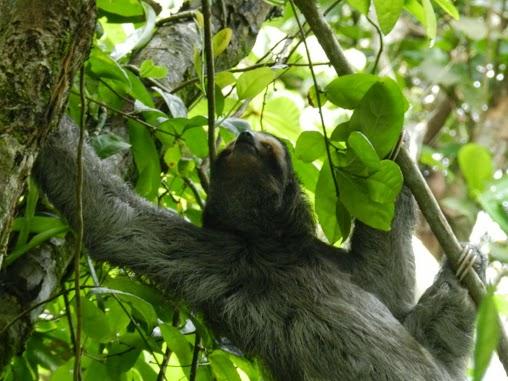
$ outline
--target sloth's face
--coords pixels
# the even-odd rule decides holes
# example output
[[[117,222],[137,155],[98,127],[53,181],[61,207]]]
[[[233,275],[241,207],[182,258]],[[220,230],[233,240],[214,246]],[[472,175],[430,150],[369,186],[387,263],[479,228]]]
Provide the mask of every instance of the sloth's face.
[[[297,182],[292,170],[290,157],[284,144],[274,136],[265,133],[244,131],[219,154],[212,167],[212,175],[204,221],[205,225],[217,226],[217,224],[240,225],[244,221],[249,220],[254,223],[266,220],[266,216],[275,214],[288,204],[285,199],[290,188],[292,190]]]

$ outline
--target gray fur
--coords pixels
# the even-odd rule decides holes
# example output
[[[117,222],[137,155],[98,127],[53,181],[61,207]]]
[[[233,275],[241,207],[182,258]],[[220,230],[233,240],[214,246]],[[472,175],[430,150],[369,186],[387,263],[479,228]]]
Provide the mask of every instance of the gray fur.
[[[392,232],[382,233],[357,222],[350,251],[337,249],[318,241],[311,230],[314,222],[297,220],[308,217],[302,196],[287,158],[287,179],[279,183],[284,189],[283,204],[293,203],[290,209],[269,204],[274,198],[262,202],[274,209],[270,214],[252,195],[246,207],[235,216],[229,208],[224,223],[219,226],[209,222],[205,228],[196,227],[168,210],[159,209],[139,198],[119,179],[108,173],[90,148],[86,146],[84,193],[85,244],[94,258],[130,268],[137,273],[148,276],[167,292],[181,298],[194,309],[202,312],[217,335],[226,336],[245,353],[258,357],[276,380],[307,381],[367,380],[408,381],[453,380],[464,379],[465,363],[471,346],[474,312],[467,295],[446,266],[416,306],[414,302],[414,264],[410,241],[414,215],[413,200],[406,189],[399,198]],[[75,216],[75,129],[64,119],[61,130],[52,136],[40,154],[35,171],[38,181],[56,207],[73,223]],[[213,195],[213,189],[221,189],[212,179],[212,189],[208,221],[220,221],[221,204],[226,195]],[[250,228],[245,221],[258,222],[258,217],[265,227]],[[234,231],[235,218],[239,220],[240,231]]]

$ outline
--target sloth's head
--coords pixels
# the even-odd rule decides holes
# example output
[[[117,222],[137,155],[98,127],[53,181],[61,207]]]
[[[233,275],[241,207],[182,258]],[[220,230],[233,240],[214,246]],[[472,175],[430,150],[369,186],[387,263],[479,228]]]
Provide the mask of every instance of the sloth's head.
[[[273,135],[258,132],[244,131],[220,153],[213,164],[207,205],[205,209],[203,222],[205,227],[252,235],[271,235],[300,234],[304,231],[315,231],[311,212],[305,198],[302,193],[291,163],[291,158],[284,143]]]

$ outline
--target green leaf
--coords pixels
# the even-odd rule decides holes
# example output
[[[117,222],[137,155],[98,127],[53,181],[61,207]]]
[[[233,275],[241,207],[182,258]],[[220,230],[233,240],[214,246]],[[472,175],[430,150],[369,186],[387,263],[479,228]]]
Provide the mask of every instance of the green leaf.
[[[170,350],[175,353],[182,368],[187,376],[189,376],[190,368],[189,366],[192,362],[192,358],[193,356],[191,346],[190,344],[178,329],[168,324],[160,324],[159,326],[163,337]]]
[[[167,149],[164,155],[164,160],[165,162],[168,166],[170,170],[176,168],[177,165],[181,157],[181,154],[180,149],[178,145],[175,145]]]
[[[460,18],[458,11],[454,5],[453,4],[451,0],[433,0],[435,3],[439,5],[442,9],[456,20]]]
[[[90,76],[102,80],[109,79],[114,81],[119,84],[121,84],[123,89],[127,92],[130,87],[130,81],[126,71],[114,60],[107,54],[96,48],[92,48],[87,64],[87,70]]]
[[[467,182],[470,194],[474,196],[486,189],[486,185],[493,179],[494,167],[490,152],[484,147],[475,143],[469,143],[461,148],[458,153],[458,160],[459,166]]]
[[[222,89],[223,88],[236,82],[236,79],[232,72],[227,71],[223,71],[223,72],[216,73],[215,77],[215,81],[216,85]]]
[[[343,142],[347,141],[348,138],[352,131],[354,131],[353,127],[349,121],[342,123],[337,126],[332,133],[330,137],[330,141],[337,142]]]
[[[367,185],[370,197],[374,201],[378,203],[394,203],[398,194],[399,194],[403,183],[403,175],[398,165],[390,160],[382,160],[380,164],[379,170],[367,178]]]
[[[283,136],[292,141],[296,141],[301,130],[300,121],[301,109],[291,98],[283,96],[277,96],[268,100],[265,106],[262,119],[263,121],[263,130],[276,134],[278,136]],[[260,118],[258,115],[253,115],[247,119],[255,129],[257,128],[261,129]],[[280,112],[284,109],[284,113]]]
[[[70,227],[66,226],[60,226],[42,232],[34,236],[29,242],[25,244],[20,246],[11,252],[10,252],[5,261],[7,267],[24,254],[30,250],[38,246],[51,238],[59,235],[68,231]]]
[[[344,239],[348,237],[351,231],[352,221],[351,215],[340,200],[341,199],[336,199],[336,218],[339,228],[341,232],[341,235]]]
[[[129,130],[129,138],[135,163],[138,171],[139,176],[135,188],[138,193],[149,200],[154,200],[157,198],[160,181],[160,175],[161,171],[159,161],[159,156],[152,136],[146,127],[137,122],[131,120],[128,122]]]
[[[106,0],[97,0],[96,4],[98,8],[105,11],[109,13],[120,15],[125,17],[129,17],[142,16],[144,12],[139,0],[124,0],[120,1]],[[109,18],[107,22],[110,22]]]
[[[490,361],[492,354],[496,347],[499,339],[500,333],[497,316],[496,306],[493,295],[493,289],[490,289],[483,299],[479,307],[477,318],[477,328],[474,355],[474,376],[473,381],[481,381]]]
[[[348,140],[348,144],[357,156],[362,162],[366,166],[371,169],[380,169],[381,162],[377,154],[375,149],[368,139],[364,134],[359,131],[353,131],[349,136]]]
[[[138,296],[134,294],[127,292],[119,290],[103,287],[96,287],[92,289],[91,288],[91,292],[98,295],[103,294],[108,294],[115,295],[123,301],[127,302],[131,305],[133,309],[137,311],[147,324],[151,327],[155,326],[157,321],[157,315],[153,307],[149,302]]]
[[[317,108],[321,105],[321,106],[325,104],[327,100],[326,94],[320,90],[318,89],[316,92],[316,87],[312,86],[309,90],[307,97],[309,103],[312,107]],[[318,100],[318,94],[319,96],[319,103]]]
[[[352,7],[357,10],[361,13],[365,15],[369,14],[368,13],[369,8],[370,4],[370,0],[347,0],[347,1],[351,6]]]
[[[423,10],[424,8],[425,21],[424,25],[425,27],[427,36],[432,40],[436,38],[437,26],[436,16],[432,5],[430,1],[431,0],[422,0]]]
[[[216,376],[218,381],[242,381],[234,365],[227,354],[219,350],[215,350],[210,354],[209,358],[211,362],[211,366],[214,374]]]
[[[325,89],[326,96],[330,102],[342,108],[349,109],[353,109],[357,107],[364,96],[371,86],[378,81],[379,77],[369,74],[357,73],[359,74],[353,74],[341,76],[332,81]]]
[[[213,56],[216,57],[226,50],[231,40],[232,36],[232,29],[228,28],[224,28],[216,33],[213,37],[212,39],[213,51]]]
[[[337,197],[330,167],[327,161],[326,161],[321,168],[315,190],[315,210],[321,227],[329,243],[332,244],[345,237],[341,236],[341,228],[338,223],[336,214],[337,206]]]
[[[154,90],[161,95],[167,106],[169,110],[172,117],[177,118],[187,118],[187,109],[184,103],[181,98],[175,95],[161,89],[157,87],[154,87]]]
[[[303,131],[300,135],[296,143],[295,152],[297,158],[305,162],[311,162],[321,157],[325,154],[325,143],[323,135],[317,131]]]
[[[144,78],[154,78],[158,79],[161,78],[165,78],[168,74],[168,70],[166,67],[155,65],[154,61],[152,59],[148,59],[143,61],[139,69],[139,75]]]
[[[109,342],[112,337],[114,333],[109,325],[104,312],[99,309],[96,305],[86,298],[82,298],[83,327],[83,331],[89,338],[99,342],[105,343]]]
[[[135,99],[148,107],[155,107],[152,97],[150,93],[146,88],[142,81],[141,81],[139,77],[129,70],[125,70],[129,78],[131,85],[129,92],[130,95]]]
[[[404,0],[374,0],[374,4],[380,28],[385,35],[389,33],[393,28],[395,24],[399,18],[404,5]]]
[[[505,176],[500,179],[493,182],[491,187],[490,187],[484,192],[478,195],[478,200],[484,210],[488,213],[490,217],[500,225],[504,232],[508,234],[508,209],[506,206],[506,200],[508,200],[508,176]]]
[[[363,132],[374,147],[379,157],[382,158],[386,157],[397,143],[402,130],[405,110],[407,109],[407,103],[398,86],[393,80],[386,78],[371,86],[353,113],[350,122],[353,129]]]
[[[269,85],[275,78],[275,73],[269,68],[265,67],[261,67],[250,71],[245,72],[238,78],[237,83],[237,92],[239,99],[253,98]]]
[[[128,150],[132,146],[126,142],[119,136],[111,132],[107,132],[93,137],[91,138],[90,143],[100,158],[104,159],[117,153]]]
[[[370,226],[383,231],[389,231],[391,227],[391,223],[394,213],[394,203],[379,203],[372,200],[369,194],[366,182],[367,181],[352,177],[347,173],[337,169],[336,175],[339,186],[340,194],[340,200],[352,216]]]
[[[405,2],[404,8],[411,14],[423,25],[426,23],[424,10],[421,4],[416,0],[409,0]]]

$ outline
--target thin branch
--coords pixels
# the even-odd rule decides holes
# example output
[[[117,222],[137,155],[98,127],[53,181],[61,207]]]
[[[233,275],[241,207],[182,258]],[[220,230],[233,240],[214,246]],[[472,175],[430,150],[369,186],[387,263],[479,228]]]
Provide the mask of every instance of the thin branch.
[[[405,179],[437,239],[438,239],[453,268],[457,271],[457,264],[462,248],[441,211],[438,204],[415,163],[411,159],[407,151],[402,147],[396,161],[401,169]],[[307,20],[317,38],[334,67],[338,75],[350,74],[352,71],[339,46],[331,29],[326,25],[326,21],[320,14],[314,1],[302,0],[294,0],[296,4]],[[477,306],[485,294],[485,288],[475,272],[469,271],[464,280],[464,283]],[[497,349],[499,358],[508,374],[508,341],[502,324],[498,316],[498,322],[501,334]]]
[[[159,372],[157,376],[156,381],[162,381],[166,379],[165,373],[172,353],[171,349],[168,346],[165,351],[162,363],[160,367]]]
[[[183,11],[159,20],[156,22],[156,26],[159,27],[172,22],[179,21],[183,19],[194,18],[196,13],[193,9],[188,11]]]
[[[209,159],[211,164],[213,164],[216,156],[215,135],[215,70],[212,39],[211,20],[212,16],[210,6],[210,0],[202,0],[202,7],[204,22],[204,46],[206,63],[207,85],[206,96],[207,94],[208,114],[208,137]],[[213,165],[209,167],[212,169]]]
[[[69,298],[67,293],[64,293],[63,295],[65,308],[65,312],[69,328],[71,343],[74,350],[74,353],[76,353],[76,344],[75,333],[74,329],[71,315]]]
[[[74,258],[75,297],[76,311],[75,346],[74,378],[75,381],[81,381],[81,357],[82,309],[80,289],[80,262],[84,233],[83,204],[83,199],[82,195],[83,187],[83,150],[86,115],[85,82],[85,72],[83,66],[80,71],[80,78],[79,82],[80,90],[80,98],[81,110],[80,123],[79,140],[77,149],[76,168],[77,166],[76,177],[76,205],[77,225],[76,230],[77,234]]]
[[[379,27],[370,17],[366,16],[367,20],[375,29],[377,33],[379,41],[379,49],[375,59],[375,61],[371,71],[372,74],[375,74],[381,57],[381,55],[384,49],[384,43],[383,36],[382,32]]]
[[[199,334],[196,330],[195,336],[195,340],[194,345],[193,354],[190,372],[189,381],[194,381],[196,380],[198,364],[199,362],[200,341],[201,339]]]
[[[189,178],[185,177],[183,177],[183,180],[186,185],[190,188],[194,196],[196,201],[202,210],[203,208],[204,210],[204,203],[200,195],[198,190],[194,184]]]

